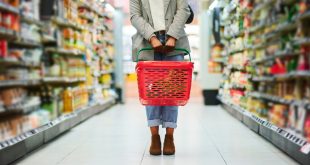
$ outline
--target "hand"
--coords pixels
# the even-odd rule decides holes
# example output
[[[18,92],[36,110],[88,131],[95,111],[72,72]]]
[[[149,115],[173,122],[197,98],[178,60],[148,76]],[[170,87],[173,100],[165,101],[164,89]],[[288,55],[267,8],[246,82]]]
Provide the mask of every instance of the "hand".
[[[165,47],[165,51],[168,52],[172,52],[174,49],[176,45],[176,39],[172,37],[169,37],[166,43]]]
[[[150,43],[155,52],[163,52],[163,46],[161,42],[156,38],[158,37],[153,36],[152,38],[151,36]]]

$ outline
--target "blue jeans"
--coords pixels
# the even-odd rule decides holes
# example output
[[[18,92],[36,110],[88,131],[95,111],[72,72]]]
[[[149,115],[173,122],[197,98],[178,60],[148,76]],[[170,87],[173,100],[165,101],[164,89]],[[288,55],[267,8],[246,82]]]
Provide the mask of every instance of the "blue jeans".
[[[177,127],[178,107],[179,106],[146,106],[146,111],[148,123],[148,126],[151,127],[162,125],[163,128],[175,128]],[[157,61],[183,61],[184,59],[184,55],[168,56],[164,55],[166,54],[159,53],[155,53],[154,56],[154,60]],[[157,36],[160,40],[163,39],[164,36]]]

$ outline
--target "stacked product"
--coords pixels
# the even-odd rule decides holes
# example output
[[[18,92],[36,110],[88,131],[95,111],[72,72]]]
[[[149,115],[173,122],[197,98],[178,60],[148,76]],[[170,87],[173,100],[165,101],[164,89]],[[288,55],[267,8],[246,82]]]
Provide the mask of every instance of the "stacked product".
[[[289,132],[293,132],[297,137],[302,137],[310,142],[310,83],[310,35],[309,31],[310,23],[310,1],[306,0],[269,0],[271,1],[256,0],[252,1],[248,0],[234,0],[229,2],[222,12],[222,18],[221,22],[224,26],[225,49],[228,51],[227,56],[228,60],[224,72],[220,93],[221,99],[231,103],[235,106],[241,107],[279,127]]]
[[[223,69],[223,62],[224,62],[223,58],[224,48],[223,50],[224,46],[221,44],[216,44],[212,47],[211,56],[208,62],[208,72],[211,73],[222,73]]]
[[[114,58],[113,31],[111,14],[105,11],[105,3],[95,0],[74,0],[52,1],[28,0],[0,0],[0,104],[0,142],[8,140],[22,133],[39,127],[61,116],[89,106],[97,105],[112,95],[113,91],[113,60]]]

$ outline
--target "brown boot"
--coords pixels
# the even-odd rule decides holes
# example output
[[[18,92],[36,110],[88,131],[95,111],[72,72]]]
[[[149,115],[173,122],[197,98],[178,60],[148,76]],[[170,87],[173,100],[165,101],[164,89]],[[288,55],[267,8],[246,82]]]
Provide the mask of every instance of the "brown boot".
[[[150,149],[149,151],[151,155],[161,155],[162,152],[161,147],[161,140],[159,135],[152,135],[152,139]]]
[[[173,135],[166,135],[165,138],[163,152],[164,155],[174,155],[175,153],[175,147],[174,142]]]

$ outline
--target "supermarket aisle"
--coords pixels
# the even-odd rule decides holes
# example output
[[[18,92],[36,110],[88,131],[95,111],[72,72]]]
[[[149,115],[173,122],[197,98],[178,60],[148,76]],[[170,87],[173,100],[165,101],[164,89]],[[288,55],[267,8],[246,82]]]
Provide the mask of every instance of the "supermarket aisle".
[[[277,149],[256,134],[250,130],[219,107],[205,107],[196,99],[192,99],[190,104],[185,108],[180,111],[179,124],[175,138],[176,142],[177,152],[175,156],[149,156],[148,149],[150,141],[149,133],[145,126],[146,124],[143,108],[136,100],[130,99],[126,105],[118,105],[103,113],[88,120],[54,141],[38,150],[16,164],[27,165],[38,164],[53,165],[58,164],[62,165],[93,164],[127,164],[134,165],[143,164],[147,165],[154,164],[210,164],[215,165],[234,164],[239,165],[262,164],[266,165],[270,164],[285,165],[297,164]]]

